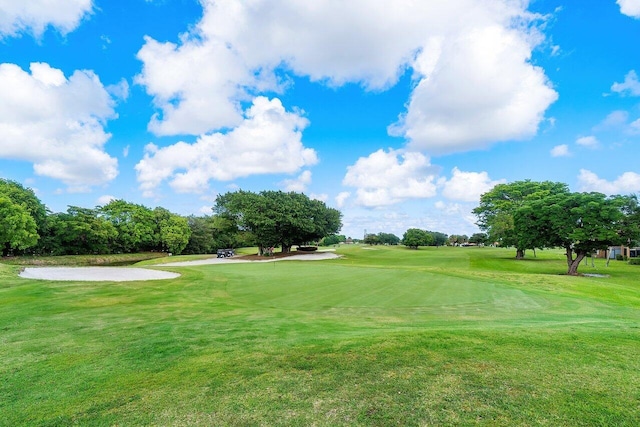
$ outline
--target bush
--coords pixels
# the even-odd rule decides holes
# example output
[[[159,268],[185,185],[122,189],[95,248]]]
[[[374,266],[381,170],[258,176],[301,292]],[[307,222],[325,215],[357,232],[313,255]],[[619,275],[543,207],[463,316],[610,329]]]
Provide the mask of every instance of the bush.
[[[616,256],[616,260],[621,261],[625,260],[624,259],[623,255],[621,254],[617,254]]]
[[[318,248],[314,246],[300,246],[296,249],[299,251],[303,251],[308,252],[316,251]]]
[[[632,265],[640,265],[640,258],[633,258],[629,260],[629,264]]]

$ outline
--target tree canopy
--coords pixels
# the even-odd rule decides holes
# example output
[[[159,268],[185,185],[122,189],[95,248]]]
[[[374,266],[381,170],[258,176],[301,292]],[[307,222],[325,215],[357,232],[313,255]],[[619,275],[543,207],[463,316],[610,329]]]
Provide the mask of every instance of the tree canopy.
[[[522,206],[515,212],[514,223],[522,239],[540,247],[561,247],[565,249],[569,275],[576,275],[582,258],[597,250],[628,243],[630,236],[637,233],[637,225],[631,228],[625,213],[625,207],[629,207],[632,199],[626,196],[614,196],[608,197],[600,193],[584,193],[555,194],[536,200],[532,200]]]
[[[517,250],[517,258],[523,258],[525,249],[561,247],[565,249],[568,269],[568,274],[575,275],[582,259],[592,252],[615,245],[629,244],[640,236],[640,211],[636,196],[607,196],[600,193],[570,192],[564,183],[520,181],[509,184],[501,184],[482,196],[480,205],[474,211],[479,219],[478,225],[488,232],[490,241],[496,241],[505,246],[515,246]]]
[[[496,242],[503,246],[512,246],[516,248],[516,258],[520,259],[524,257],[525,250],[543,247],[543,242],[538,242],[529,234],[523,234],[521,228],[514,226],[514,213],[528,201],[539,200],[552,195],[566,195],[570,193],[566,184],[557,182],[537,182],[526,180],[497,185],[491,190],[481,196],[480,203],[473,211],[478,218],[478,225],[488,236],[489,242]]]
[[[416,249],[420,246],[429,246],[433,241],[433,237],[427,231],[415,228],[410,228],[403,234],[402,243],[409,248]]]
[[[23,205],[15,203],[10,199],[4,195],[0,195],[0,218],[2,218],[2,223],[0,229],[0,245],[2,245],[2,252],[5,257],[12,249],[24,249],[33,246],[37,243],[38,238],[36,222]]]
[[[300,193],[276,191],[263,191],[259,193],[244,191],[236,191],[217,196],[214,212],[219,216],[233,222],[239,231],[243,231],[251,233],[262,255],[266,247],[281,246],[283,252],[289,252],[292,246],[316,241],[328,235],[336,234],[341,228],[341,213],[335,209],[329,208],[321,201],[309,199],[306,195]]]

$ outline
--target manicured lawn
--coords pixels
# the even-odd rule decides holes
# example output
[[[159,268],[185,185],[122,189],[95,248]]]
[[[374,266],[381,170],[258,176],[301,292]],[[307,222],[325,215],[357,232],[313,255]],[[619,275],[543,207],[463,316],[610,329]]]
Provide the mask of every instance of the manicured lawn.
[[[178,280],[138,282],[49,282],[17,278],[18,266],[0,264],[0,426],[33,425],[327,425],[461,425],[640,426],[640,267],[613,261],[608,269],[602,260],[581,267],[581,272],[609,275],[605,277],[565,277],[566,265],[561,251],[544,251],[525,261],[514,261],[512,251],[489,248],[434,248],[424,249],[347,247],[339,249],[343,259],[311,262],[295,261],[166,268],[183,274]]]

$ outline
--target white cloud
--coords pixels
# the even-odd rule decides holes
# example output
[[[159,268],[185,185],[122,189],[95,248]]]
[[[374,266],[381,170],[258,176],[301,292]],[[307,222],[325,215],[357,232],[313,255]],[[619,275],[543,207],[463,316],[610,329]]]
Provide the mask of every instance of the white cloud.
[[[549,105],[556,100],[558,95],[551,87],[542,69],[530,63],[533,43],[526,33],[495,23],[489,25],[472,27],[439,43],[437,51],[423,51],[417,59],[418,63],[429,61],[432,65],[417,68],[424,74],[411,96],[406,114],[401,117],[398,123],[390,128],[391,133],[405,136],[410,141],[409,149],[427,150],[431,153],[448,153],[486,147],[498,141],[527,139],[535,135]]]
[[[395,150],[385,151],[381,149],[366,157],[359,158],[354,165],[348,167],[347,172],[343,180],[343,185],[357,188],[356,204],[367,207],[379,207],[394,204],[408,199],[425,198],[433,197],[436,193],[435,176],[431,171],[431,166],[428,158],[421,153],[413,152],[403,152]]]
[[[351,193],[349,192],[341,192],[335,197],[336,205],[338,208],[342,208],[344,205],[347,199],[350,197]]]
[[[301,192],[305,192],[308,186],[312,181],[312,173],[308,170],[304,170],[299,176],[294,179],[285,180],[280,184],[284,186],[285,191]]]
[[[58,179],[68,185],[70,191],[86,191],[89,186],[102,184],[115,178],[117,174],[117,160],[104,151],[104,145],[111,136],[103,130],[107,120],[115,118],[114,102],[96,75],[90,71],[76,71],[67,79],[61,70],[55,69],[44,63],[31,63],[30,73],[13,64],[0,64],[0,158],[20,160],[33,162],[35,174]]]
[[[594,130],[605,130],[623,126],[627,123],[629,113],[623,110],[615,110],[608,115],[601,123],[594,127]]]
[[[243,87],[253,85],[251,74],[238,57],[221,41],[201,43],[196,40],[186,41],[181,47],[171,43],[161,43],[146,37],[146,42],[137,57],[144,63],[142,73],[135,78],[136,83],[144,85],[148,93],[153,96],[155,104],[163,113],[154,116],[149,124],[149,129],[157,135],[194,134],[201,134],[221,128],[238,126],[242,121],[242,112],[239,100],[247,97]]]
[[[442,195],[448,199],[453,200],[457,200],[467,202],[479,202],[481,195],[491,190],[495,185],[507,182],[504,180],[491,181],[487,172],[464,172],[455,167],[452,171],[452,176],[450,180],[442,179],[438,182],[442,187]]]
[[[527,1],[499,0],[454,0],[447,2],[421,2],[398,0],[390,8],[388,3],[357,0],[346,2],[315,0],[313,6],[296,0],[239,2],[232,0],[203,0],[204,17],[190,32],[182,35],[179,43],[162,43],[148,37],[137,57],[143,62],[143,70],[135,80],[146,87],[160,113],[152,118],[149,128],[158,135],[187,133],[196,134],[239,125],[242,120],[241,103],[266,90],[285,90],[288,75],[303,76],[334,87],[353,81],[370,90],[385,89],[395,84],[402,73],[411,67],[418,82],[410,100],[407,113],[393,130],[411,141],[411,148],[443,152],[461,151],[486,146],[496,141],[527,138],[535,134],[546,109],[557,97],[542,69],[531,64],[531,51],[544,39],[535,29],[540,16],[526,12]]]
[[[38,37],[42,35],[48,26],[52,26],[62,33],[66,34],[76,29],[84,17],[92,12],[92,0],[30,0],[26,1],[14,0],[0,0],[0,39],[4,36],[14,36],[24,32],[29,32]]]
[[[588,136],[584,137],[581,137],[576,140],[576,144],[584,147],[593,149],[599,147],[600,144],[598,140],[595,136]]]
[[[328,194],[324,193],[317,194],[315,193],[311,193],[309,196],[310,199],[315,200],[321,201],[325,203],[326,203],[329,197]]]
[[[595,191],[610,195],[615,194],[626,194],[640,192],[640,174],[633,172],[626,172],[613,181],[611,182],[600,178],[594,173],[588,170],[581,169],[578,178],[578,182],[580,191]]]
[[[569,146],[566,144],[562,144],[556,146],[551,149],[550,153],[552,157],[566,157],[571,155],[570,151],[569,150]]]
[[[623,110],[616,110],[611,113],[601,122],[592,129],[597,132],[600,131],[612,131],[610,130],[619,131],[631,135],[635,135],[640,134],[640,118],[630,121],[630,116],[628,112]]]
[[[635,70],[630,70],[625,77],[624,82],[620,83],[615,82],[610,89],[614,92],[624,94],[622,95],[640,96],[640,82],[636,73]]]
[[[434,206],[437,210],[442,212],[445,218],[449,218],[455,224],[455,228],[449,234],[461,234],[468,233],[470,230],[477,229],[476,223],[477,217],[472,212],[472,207],[468,205],[456,203],[447,203],[439,201],[434,204]],[[450,224],[447,229],[451,230]],[[435,232],[439,230],[431,230]]]
[[[640,18],[640,0],[617,0],[617,3],[620,7],[621,13],[634,18]]]
[[[113,201],[118,199],[114,196],[110,195],[103,195],[97,199],[97,205],[102,206],[109,204],[112,200]]]
[[[128,99],[130,87],[126,79],[123,78],[118,84],[106,86],[106,90],[115,98],[125,101]]]
[[[135,167],[140,185],[146,196],[152,196],[155,190],[162,181],[168,180],[172,188],[178,192],[201,192],[207,189],[209,180],[213,179],[225,181],[256,174],[294,173],[303,167],[317,163],[317,155],[313,149],[305,148],[301,141],[301,132],[308,123],[306,119],[295,113],[285,111],[279,99],[254,98],[253,104],[247,111],[241,124],[227,133],[215,133],[201,136],[194,144],[179,142],[173,145],[161,148],[152,144],[146,145],[144,157]]]

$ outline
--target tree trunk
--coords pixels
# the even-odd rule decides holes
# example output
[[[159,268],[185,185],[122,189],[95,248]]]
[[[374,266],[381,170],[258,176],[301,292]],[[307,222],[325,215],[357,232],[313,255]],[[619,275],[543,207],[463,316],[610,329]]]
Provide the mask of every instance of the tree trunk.
[[[586,252],[582,251],[577,251],[575,259],[573,256],[573,251],[569,248],[567,248],[566,257],[567,257],[568,273],[566,274],[575,276],[578,275],[578,268],[581,262],[586,256]]]
[[[282,244],[282,253],[290,253],[292,245],[288,245]]]
[[[259,245],[258,247],[259,251],[259,256],[262,256],[264,253],[264,249],[263,245]]]
[[[517,260],[521,260],[524,259],[525,254],[525,250],[523,249],[517,249],[516,258]]]

